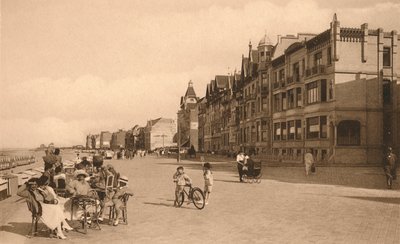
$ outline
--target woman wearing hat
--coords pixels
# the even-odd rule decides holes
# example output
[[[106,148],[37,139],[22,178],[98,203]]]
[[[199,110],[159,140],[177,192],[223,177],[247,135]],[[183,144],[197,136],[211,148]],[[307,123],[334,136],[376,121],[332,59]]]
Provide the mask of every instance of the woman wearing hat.
[[[17,195],[27,199],[27,201],[31,202],[33,206],[37,211],[40,216],[40,220],[51,230],[55,230],[58,238],[63,239],[67,239],[63,233],[62,228],[62,223],[65,230],[72,230],[72,229],[65,220],[64,214],[62,208],[58,205],[47,203],[46,197],[44,193],[39,190],[38,186],[39,180],[36,178],[32,178],[20,187],[17,192]]]
[[[75,179],[69,183],[66,187],[67,191],[71,193],[74,196],[84,195],[88,195],[91,188],[89,184],[85,179],[88,175],[85,170],[76,170],[74,173],[74,177]]]

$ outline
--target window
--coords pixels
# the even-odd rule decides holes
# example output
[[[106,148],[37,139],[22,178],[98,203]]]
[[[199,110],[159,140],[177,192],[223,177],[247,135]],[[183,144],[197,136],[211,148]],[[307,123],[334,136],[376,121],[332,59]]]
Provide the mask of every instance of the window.
[[[386,67],[390,67],[391,65],[391,48],[389,47],[384,47],[383,50],[383,66]]]
[[[286,70],[282,69],[280,70],[279,71],[279,81],[284,82],[285,78],[285,71]]]
[[[296,132],[295,130],[296,136],[296,140],[301,140],[302,136],[302,131],[301,120],[296,120],[295,122]]]
[[[251,142],[256,142],[256,135],[257,131],[256,133],[256,128],[257,127],[253,126],[251,128]]]
[[[261,123],[259,122],[257,122],[257,142],[260,142],[261,140]]]
[[[317,66],[322,65],[322,52],[317,52],[319,53],[314,54],[314,66]]]
[[[281,129],[280,127],[281,123],[275,123],[274,126],[274,140],[277,141],[281,139]]]
[[[330,80],[329,85],[329,99],[332,100],[333,98],[333,80]]]
[[[255,106],[255,102],[251,102],[251,115],[253,116],[255,114],[256,110]]]
[[[261,125],[261,129],[263,130],[267,130],[268,129],[268,125],[267,120],[262,120]]]
[[[268,74],[264,73],[262,75],[262,82],[260,83],[264,84],[262,85],[267,84],[267,75]]]
[[[312,118],[307,118],[307,139],[312,139],[319,138],[319,132],[320,128],[319,123],[319,117],[314,117]]]
[[[286,93],[283,93],[281,94],[282,98],[282,109],[284,112],[287,108],[287,102]]]
[[[305,59],[303,59],[302,62],[302,75],[304,78],[305,74]]]
[[[310,104],[315,103],[319,101],[318,96],[319,98],[318,89],[318,85],[317,81],[313,82],[312,82],[306,85],[307,89],[307,103]]]
[[[287,123],[288,133],[288,140],[294,140],[295,138],[295,121],[290,121]]]
[[[294,64],[293,65],[293,81],[295,82],[299,82],[300,80],[300,67],[298,62]]]
[[[295,93],[294,95],[295,89],[292,89],[288,91],[288,108],[290,109],[295,107]]]
[[[274,95],[274,111],[276,112],[280,112],[281,110],[280,95],[281,94],[278,94]]]
[[[351,120],[344,120],[339,123],[337,129],[337,144],[343,146],[349,146],[360,145],[360,123],[359,121]]]
[[[327,100],[327,83],[325,79],[321,80],[321,100],[322,102],[326,102]]]
[[[297,105],[297,107],[301,107],[303,105],[302,96],[302,88],[296,88]]]
[[[320,138],[327,138],[327,117],[325,116],[321,116],[320,119]]]
[[[383,104],[386,105],[391,104],[391,84],[389,80],[384,80],[383,83]]]
[[[327,52],[327,64],[330,65],[332,64],[332,60],[331,55],[332,57],[332,51],[331,47],[328,47]]]
[[[263,111],[267,111],[268,109],[268,98],[262,98],[262,109]]]
[[[281,125],[281,133],[282,131],[281,138],[282,140],[286,140],[287,132],[286,126],[286,122],[282,122]]]

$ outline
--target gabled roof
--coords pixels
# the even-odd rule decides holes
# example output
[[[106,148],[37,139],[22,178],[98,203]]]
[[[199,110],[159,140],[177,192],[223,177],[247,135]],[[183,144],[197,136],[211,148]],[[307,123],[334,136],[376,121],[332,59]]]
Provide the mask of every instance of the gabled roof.
[[[193,86],[188,86],[187,90],[185,94],[185,97],[191,97],[196,98],[196,94],[194,90]]]
[[[252,50],[251,52],[252,58],[252,62],[257,63],[258,63],[259,59],[258,50]]]
[[[215,78],[215,88],[220,89],[222,89],[227,88],[228,82],[228,76],[226,75],[216,75]]]
[[[161,120],[161,117],[153,120],[151,120],[148,122],[150,126],[153,126],[154,125]]]

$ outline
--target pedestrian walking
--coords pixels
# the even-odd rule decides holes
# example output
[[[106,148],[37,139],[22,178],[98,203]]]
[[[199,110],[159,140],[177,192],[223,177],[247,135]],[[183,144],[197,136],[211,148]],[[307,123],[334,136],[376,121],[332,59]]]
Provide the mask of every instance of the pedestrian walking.
[[[397,164],[396,166],[397,161],[397,157],[393,152],[392,148],[390,147],[388,147],[384,162],[384,170],[386,177],[387,186],[390,190],[392,187],[392,181],[395,180],[396,180],[397,176],[396,172],[397,168]]]
[[[305,171],[306,176],[307,176],[311,173],[309,172],[315,172],[315,162],[314,157],[312,153],[312,149],[307,149],[305,155],[304,154]],[[314,171],[313,169],[314,166]]]
[[[245,156],[243,152],[239,152],[236,158],[237,165],[239,177],[240,182],[244,181],[242,179],[243,171],[243,167],[245,163]]]

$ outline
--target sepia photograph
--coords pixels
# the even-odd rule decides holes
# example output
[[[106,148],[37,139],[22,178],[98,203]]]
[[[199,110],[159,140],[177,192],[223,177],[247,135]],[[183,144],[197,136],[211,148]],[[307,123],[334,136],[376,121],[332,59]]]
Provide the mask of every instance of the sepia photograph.
[[[23,0],[0,0],[0,244],[106,243],[127,244],[133,243],[314,244],[400,244],[400,232],[400,163],[400,0],[394,0]]]

